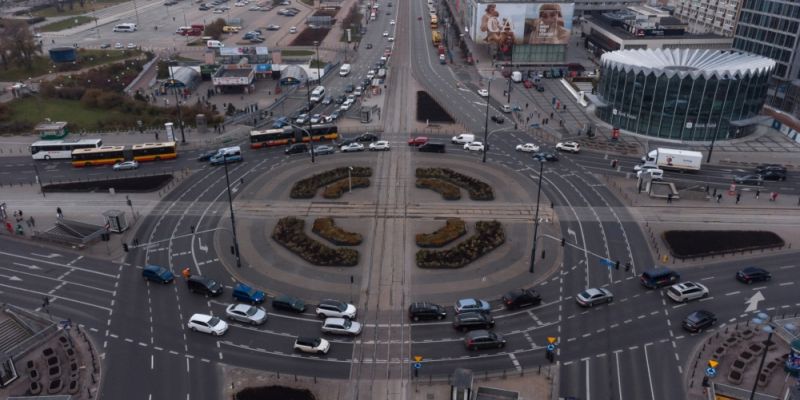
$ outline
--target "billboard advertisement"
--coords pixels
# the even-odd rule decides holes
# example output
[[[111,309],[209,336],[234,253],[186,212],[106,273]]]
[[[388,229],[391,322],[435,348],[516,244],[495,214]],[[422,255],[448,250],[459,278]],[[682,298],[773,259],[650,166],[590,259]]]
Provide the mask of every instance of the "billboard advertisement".
[[[487,3],[475,3],[475,7],[470,32],[473,41],[478,44],[493,44],[499,47],[508,47],[512,44],[519,45],[566,44],[569,42],[575,3],[549,3],[545,2],[529,3],[506,3],[491,2]]]

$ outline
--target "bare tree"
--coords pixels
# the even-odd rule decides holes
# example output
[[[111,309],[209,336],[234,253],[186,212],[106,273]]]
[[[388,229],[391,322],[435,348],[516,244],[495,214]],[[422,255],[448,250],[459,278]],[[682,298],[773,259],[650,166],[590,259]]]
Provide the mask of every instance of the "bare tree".
[[[34,38],[26,23],[20,20],[5,20],[5,29],[2,34],[2,42],[3,62],[13,63],[28,68],[32,68],[33,58],[37,53],[41,52],[41,48]]]

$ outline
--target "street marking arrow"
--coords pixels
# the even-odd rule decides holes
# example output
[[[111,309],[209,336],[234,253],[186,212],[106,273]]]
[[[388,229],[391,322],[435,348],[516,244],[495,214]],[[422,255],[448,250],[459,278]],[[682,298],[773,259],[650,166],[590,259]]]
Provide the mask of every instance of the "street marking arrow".
[[[22,279],[16,276],[0,275],[0,277],[4,277],[9,279],[11,281],[22,281]]]
[[[33,256],[37,256],[39,257],[51,259],[56,257],[60,257],[61,255],[57,253],[51,253],[47,255],[35,253],[29,253]]]
[[[199,249],[205,252],[208,252],[208,246],[204,246],[202,245],[200,237],[198,237],[198,245]]]
[[[765,300],[765,298],[760,291],[757,291],[751,298],[746,301],[745,300],[745,304],[749,304],[745,311],[746,312],[752,312],[757,310],[758,308],[758,303]]]
[[[27,268],[33,270],[41,270],[41,267],[39,267],[35,265],[28,265],[15,262],[12,264],[19,266]]]

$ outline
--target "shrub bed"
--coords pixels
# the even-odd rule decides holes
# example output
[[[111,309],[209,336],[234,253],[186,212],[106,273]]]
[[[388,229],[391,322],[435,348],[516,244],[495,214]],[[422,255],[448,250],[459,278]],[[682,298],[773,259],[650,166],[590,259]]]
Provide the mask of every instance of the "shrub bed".
[[[460,189],[456,186],[440,179],[426,178],[420,178],[416,180],[416,187],[430,189],[435,191],[442,195],[445,200],[459,200],[461,197]]]
[[[458,218],[449,218],[446,222],[445,226],[430,234],[417,234],[415,238],[417,246],[425,248],[438,248],[448,244],[460,237],[466,234],[466,229],[464,221]]]
[[[304,225],[304,221],[293,217],[286,217],[279,220],[273,231],[272,238],[286,248],[310,263],[321,266],[355,266],[358,262],[359,254],[356,250],[344,248],[330,248],[315,240],[306,235],[303,229]]]
[[[784,246],[785,242],[782,238],[773,232],[767,231],[684,231],[674,230],[664,232],[663,237],[673,256],[679,258],[702,257],[737,252],[771,248]]]
[[[416,171],[416,178],[434,178],[443,180],[466,189],[469,193],[472,200],[478,200],[485,201],[494,199],[493,191],[491,186],[484,182],[479,180],[456,172],[450,169],[444,168],[418,168]]]
[[[348,178],[348,167],[341,167],[320,173],[296,182],[293,186],[290,193],[290,197],[298,199],[309,198],[313,198],[316,194],[318,188],[325,186],[340,180]],[[351,177],[369,177],[372,173],[371,168],[367,167],[352,167]]]
[[[460,268],[472,262],[503,244],[505,240],[505,235],[501,224],[496,221],[480,221],[476,223],[476,234],[470,237],[453,248],[446,250],[419,250],[416,254],[416,259],[417,265],[421,268]]]
[[[315,220],[312,229],[312,231],[335,245],[348,246],[355,246],[361,244],[362,240],[362,235],[355,233],[346,231],[336,226],[333,219],[329,217],[327,218],[319,218]]]
[[[343,193],[349,190],[351,182],[352,180],[352,188],[362,188],[369,187],[370,183],[369,178],[358,177],[354,177],[351,179],[345,178],[328,185],[323,192],[323,197],[327,199],[336,199],[341,197]]]

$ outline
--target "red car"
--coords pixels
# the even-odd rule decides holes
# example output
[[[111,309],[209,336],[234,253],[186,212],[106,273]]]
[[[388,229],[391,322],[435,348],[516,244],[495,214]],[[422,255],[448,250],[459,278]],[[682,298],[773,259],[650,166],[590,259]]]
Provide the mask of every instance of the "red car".
[[[412,138],[408,140],[408,145],[413,146],[420,146],[428,142],[428,137],[420,136],[418,137]]]
[[[523,82],[524,87],[529,89],[533,87],[534,87],[534,85],[532,81],[525,79]]]

